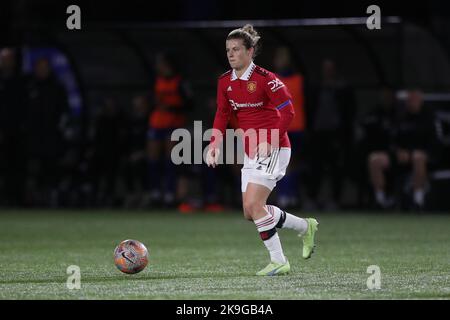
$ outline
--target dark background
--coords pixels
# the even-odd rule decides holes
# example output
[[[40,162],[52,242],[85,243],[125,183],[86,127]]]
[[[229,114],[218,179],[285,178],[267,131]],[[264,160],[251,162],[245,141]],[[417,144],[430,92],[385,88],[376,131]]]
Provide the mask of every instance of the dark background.
[[[320,65],[323,58],[331,57],[336,60],[338,68],[354,88],[357,101],[356,118],[363,114],[375,104],[380,85],[389,84],[399,91],[417,86],[429,94],[444,94],[450,92],[450,75],[447,71],[450,59],[450,14],[446,1],[424,1],[420,2],[402,1],[356,1],[352,2],[316,1],[277,2],[273,1],[178,1],[1,1],[0,6],[0,47],[57,47],[65,53],[73,66],[83,99],[82,113],[75,122],[79,134],[75,147],[84,150],[88,144],[96,110],[106,97],[112,97],[125,109],[134,95],[148,91],[154,78],[153,60],[158,51],[169,50],[189,61],[183,65],[183,72],[191,82],[195,96],[195,108],[190,120],[201,119],[209,102],[215,96],[216,76],[228,69],[223,48],[223,39],[232,27],[216,26],[212,28],[182,27],[184,21],[225,21],[236,20],[273,22],[282,19],[296,19],[350,17],[367,17],[366,8],[372,4],[380,5],[382,17],[395,16],[402,20],[399,24],[383,24],[381,31],[369,31],[363,26],[331,26],[259,27],[263,37],[263,51],[256,63],[271,69],[274,49],[280,45],[287,45],[293,50],[295,62],[310,85],[319,83]],[[358,194],[362,188],[354,177],[366,171],[354,169],[352,178],[353,188],[343,187],[348,195],[348,207],[368,207]],[[66,27],[66,9],[71,3],[81,6],[82,31],[68,31]],[[444,100],[426,102],[431,108],[448,110],[450,101]],[[66,201],[67,206],[90,205],[74,201]],[[80,190],[87,176],[76,181]],[[434,208],[444,208],[444,203],[437,203]],[[200,51],[192,43],[203,44]],[[78,164],[83,167],[82,156]],[[440,192],[447,189],[439,187]]]

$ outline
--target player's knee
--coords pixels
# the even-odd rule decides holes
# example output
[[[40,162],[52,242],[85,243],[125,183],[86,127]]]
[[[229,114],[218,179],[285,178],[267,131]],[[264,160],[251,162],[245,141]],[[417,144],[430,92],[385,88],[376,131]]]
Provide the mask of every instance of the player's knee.
[[[246,211],[244,207],[244,218],[249,221],[253,221],[253,219],[249,212]]]
[[[252,220],[251,207],[250,201],[246,201],[244,198],[243,205],[243,210],[245,219],[250,220]]]
[[[244,212],[244,216],[249,220],[253,220],[253,217],[259,214],[263,210],[264,205],[259,202],[261,201],[256,201],[253,199],[247,199],[249,200],[244,200],[243,206]]]

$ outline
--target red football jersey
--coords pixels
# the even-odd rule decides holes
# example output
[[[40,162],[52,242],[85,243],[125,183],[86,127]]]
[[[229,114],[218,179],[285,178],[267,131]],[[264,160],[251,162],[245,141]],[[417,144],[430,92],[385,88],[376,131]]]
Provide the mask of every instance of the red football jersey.
[[[272,145],[280,147],[291,147],[287,133],[287,129],[294,115],[294,109],[291,100],[291,96],[286,87],[274,74],[256,65],[252,62],[243,75],[238,79],[234,70],[230,70],[219,77],[217,92],[217,108],[213,128],[218,129],[224,135],[229,120],[232,113],[234,113],[239,127],[245,132],[249,129],[254,129],[257,133],[262,129],[266,129],[268,133],[267,139]],[[279,129],[279,141],[271,141],[271,129]],[[245,152],[252,158],[254,154],[253,150],[249,150],[249,144],[246,138],[244,142],[245,148]],[[221,142],[221,136],[212,135],[211,143],[213,146]]]

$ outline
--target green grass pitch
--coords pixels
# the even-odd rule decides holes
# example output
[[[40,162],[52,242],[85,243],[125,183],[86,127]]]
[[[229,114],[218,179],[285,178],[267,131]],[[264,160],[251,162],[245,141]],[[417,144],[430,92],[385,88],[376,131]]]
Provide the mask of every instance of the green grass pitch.
[[[298,214],[317,217],[320,223],[317,238],[317,249],[311,260],[301,259],[301,241],[291,229],[279,231],[285,253],[291,264],[291,275],[277,277],[257,277],[253,274],[268,263],[268,254],[259,237],[253,224],[245,220],[236,212],[183,215],[173,212],[96,211],[1,211],[0,216],[0,299],[395,299],[450,299],[450,215],[411,215],[392,213],[378,214],[370,213]],[[135,275],[122,274],[113,264],[113,250],[120,241],[129,238],[141,240],[149,250],[150,263],[144,271]],[[79,265],[81,272],[81,290],[68,290],[66,286],[67,277],[66,270],[69,265]],[[381,290],[367,289],[367,268],[371,265],[379,265],[381,272]]]

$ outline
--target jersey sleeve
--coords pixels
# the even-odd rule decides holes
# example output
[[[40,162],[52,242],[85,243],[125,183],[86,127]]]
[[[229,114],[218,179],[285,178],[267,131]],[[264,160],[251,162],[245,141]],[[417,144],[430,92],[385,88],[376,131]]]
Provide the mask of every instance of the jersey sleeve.
[[[217,89],[217,108],[214,121],[213,128],[214,129],[212,134],[210,143],[210,147],[214,147],[218,146],[221,142],[231,116],[232,109],[226,96],[224,89],[219,79]]]
[[[280,113],[281,117],[278,125],[280,132],[280,138],[285,134],[295,114],[291,96],[283,82],[276,77],[273,73],[269,73],[269,74],[266,78],[265,91],[271,103]]]

